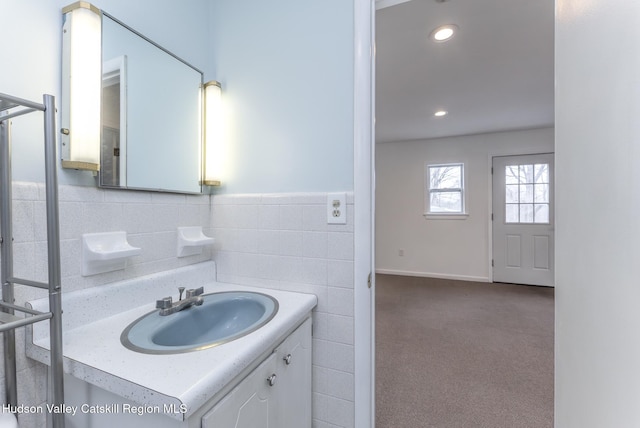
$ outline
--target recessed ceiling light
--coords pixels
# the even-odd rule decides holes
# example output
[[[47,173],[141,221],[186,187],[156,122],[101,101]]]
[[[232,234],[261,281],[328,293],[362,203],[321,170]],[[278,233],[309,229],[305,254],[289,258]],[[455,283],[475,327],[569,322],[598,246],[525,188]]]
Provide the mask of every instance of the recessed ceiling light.
[[[437,28],[432,31],[430,35],[431,39],[437,42],[443,42],[451,39],[454,35],[458,28],[455,24],[449,24],[448,25],[444,25]]]
[[[436,117],[442,117],[447,115],[449,113],[445,110],[439,110],[434,113],[435,118]]]

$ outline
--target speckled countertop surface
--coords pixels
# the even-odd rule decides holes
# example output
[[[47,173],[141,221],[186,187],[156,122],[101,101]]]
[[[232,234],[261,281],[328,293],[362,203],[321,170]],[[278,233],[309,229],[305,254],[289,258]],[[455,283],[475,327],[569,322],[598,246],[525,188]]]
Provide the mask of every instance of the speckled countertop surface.
[[[138,353],[125,348],[119,340],[124,328],[141,316],[155,309],[155,300],[165,296],[164,292],[175,289],[171,280],[154,275],[150,279],[132,280],[110,286],[102,286],[63,295],[63,350],[65,371],[75,377],[143,405],[161,406],[165,404],[186,405],[187,413],[170,415],[179,420],[186,419],[259,358],[277,346],[281,340],[305,319],[317,303],[316,295],[296,293],[200,280],[198,285],[204,285],[205,293],[239,290],[255,291],[270,295],[279,302],[279,310],[275,317],[263,327],[243,337],[222,345],[199,351],[168,355],[155,355]],[[36,324],[27,338],[27,355],[35,360],[49,364],[48,322]],[[30,302],[35,309],[47,310],[47,299]],[[128,305],[120,305],[123,294],[127,296]],[[152,302],[134,308],[135,302]]]

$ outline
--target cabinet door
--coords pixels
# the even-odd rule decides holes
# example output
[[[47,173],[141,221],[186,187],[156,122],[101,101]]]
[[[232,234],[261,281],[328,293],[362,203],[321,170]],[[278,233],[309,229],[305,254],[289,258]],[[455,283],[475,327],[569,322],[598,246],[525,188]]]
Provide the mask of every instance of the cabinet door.
[[[278,384],[272,390],[272,397],[275,410],[272,416],[275,426],[280,427],[311,428],[311,401],[312,397],[311,390],[312,386],[311,372],[312,343],[311,336],[311,319],[308,319],[281,344],[276,350]]]
[[[202,419],[202,428],[277,428],[271,423],[270,416],[274,398],[271,394],[271,387],[267,379],[276,372],[276,354],[272,354],[228,394],[210,411]]]

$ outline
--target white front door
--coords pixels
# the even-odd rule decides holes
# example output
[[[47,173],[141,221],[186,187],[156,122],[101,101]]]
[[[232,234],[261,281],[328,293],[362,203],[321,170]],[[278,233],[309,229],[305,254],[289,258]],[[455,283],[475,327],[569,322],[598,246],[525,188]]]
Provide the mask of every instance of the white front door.
[[[554,170],[553,163],[554,157],[552,153],[529,155],[493,157],[493,281],[521,284],[554,286],[554,211],[553,194]]]

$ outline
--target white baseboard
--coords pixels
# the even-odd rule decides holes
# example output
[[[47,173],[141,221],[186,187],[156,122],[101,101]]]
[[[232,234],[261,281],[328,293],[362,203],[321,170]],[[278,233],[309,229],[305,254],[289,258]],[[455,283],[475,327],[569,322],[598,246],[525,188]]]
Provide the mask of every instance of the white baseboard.
[[[418,272],[397,270],[383,269],[376,269],[376,273],[382,274],[395,275],[407,276],[424,277],[441,279],[460,280],[464,281],[483,282],[492,282],[488,277],[470,276],[462,275],[448,274],[425,272]]]

